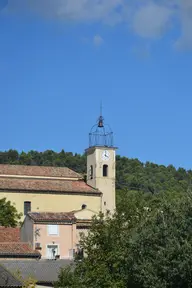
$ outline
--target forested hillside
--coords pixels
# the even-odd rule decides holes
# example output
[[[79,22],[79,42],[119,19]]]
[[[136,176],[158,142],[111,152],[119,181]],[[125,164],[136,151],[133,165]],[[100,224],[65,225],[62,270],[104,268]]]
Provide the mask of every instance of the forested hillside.
[[[117,179],[116,186],[119,191],[125,188],[129,190],[137,190],[146,192],[155,193],[162,191],[185,191],[190,188],[192,181],[192,170],[187,171],[183,168],[175,169],[173,165],[166,166],[154,164],[149,162],[143,163],[136,159],[131,159],[124,157],[117,156]],[[69,152],[62,151],[58,153],[50,150],[43,152],[32,151],[19,153],[15,150],[8,150],[10,151],[0,152],[0,164],[14,164],[33,165],[56,166],[65,166],[84,174],[86,173],[86,156]]]

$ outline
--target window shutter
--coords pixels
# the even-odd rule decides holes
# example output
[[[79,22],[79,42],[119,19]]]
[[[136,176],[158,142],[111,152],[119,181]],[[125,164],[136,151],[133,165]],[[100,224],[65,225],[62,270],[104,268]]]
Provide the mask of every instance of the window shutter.
[[[58,235],[58,225],[48,225],[48,234],[51,235]]]

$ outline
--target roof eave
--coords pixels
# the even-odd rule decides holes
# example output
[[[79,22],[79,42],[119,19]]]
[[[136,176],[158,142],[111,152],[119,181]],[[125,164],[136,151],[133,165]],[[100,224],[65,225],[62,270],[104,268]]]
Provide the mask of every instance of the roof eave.
[[[50,194],[48,193],[63,194],[72,194],[83,195],[87,194],[85,195],[90,195],[94,196],[95,195],[99,196],[103,194],[101,191],[96,190],[95,192],[91,191],[85,191],[81,192],[77,190],[78,191],[66,191],[50,190],[38,190],[32,189],[34,190],[26,189],[10,188],[0,188],[0,191],[6,192],[4,191],[17,192],[23,192],[38,193],[36,192],[41,193],[46,193]]]
[[[46,220],[40,220],[32,219],[35,225],[36,224],[46,224],[50,223],[65,224],[75,224],[76,222],[76,220],[70,221],[64,221],[50,220],[52,219]]]
[[[1,256],[6,257],[7,257],[7,258],[12,256],[15,257],[29,257],[29,256],[34,258],[38,258],[41,257],[41,254],[33,253],[10,253],[0,252],[0,259],[1,257]]]

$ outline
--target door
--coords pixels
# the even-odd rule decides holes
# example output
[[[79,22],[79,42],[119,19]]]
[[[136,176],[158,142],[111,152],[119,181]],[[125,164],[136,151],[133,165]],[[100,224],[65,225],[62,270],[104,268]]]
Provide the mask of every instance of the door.
[[[59,254],[58,247],[58,245],[47,245],[47,259],[55,259],[55,256]]]

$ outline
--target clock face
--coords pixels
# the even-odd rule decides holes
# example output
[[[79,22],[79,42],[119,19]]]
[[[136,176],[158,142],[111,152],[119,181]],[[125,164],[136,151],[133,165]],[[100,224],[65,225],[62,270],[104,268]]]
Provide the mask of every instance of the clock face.
[[[109,151],[105,150],[102,152],[102,160],[107,161],[110,159],[110,155]]]

